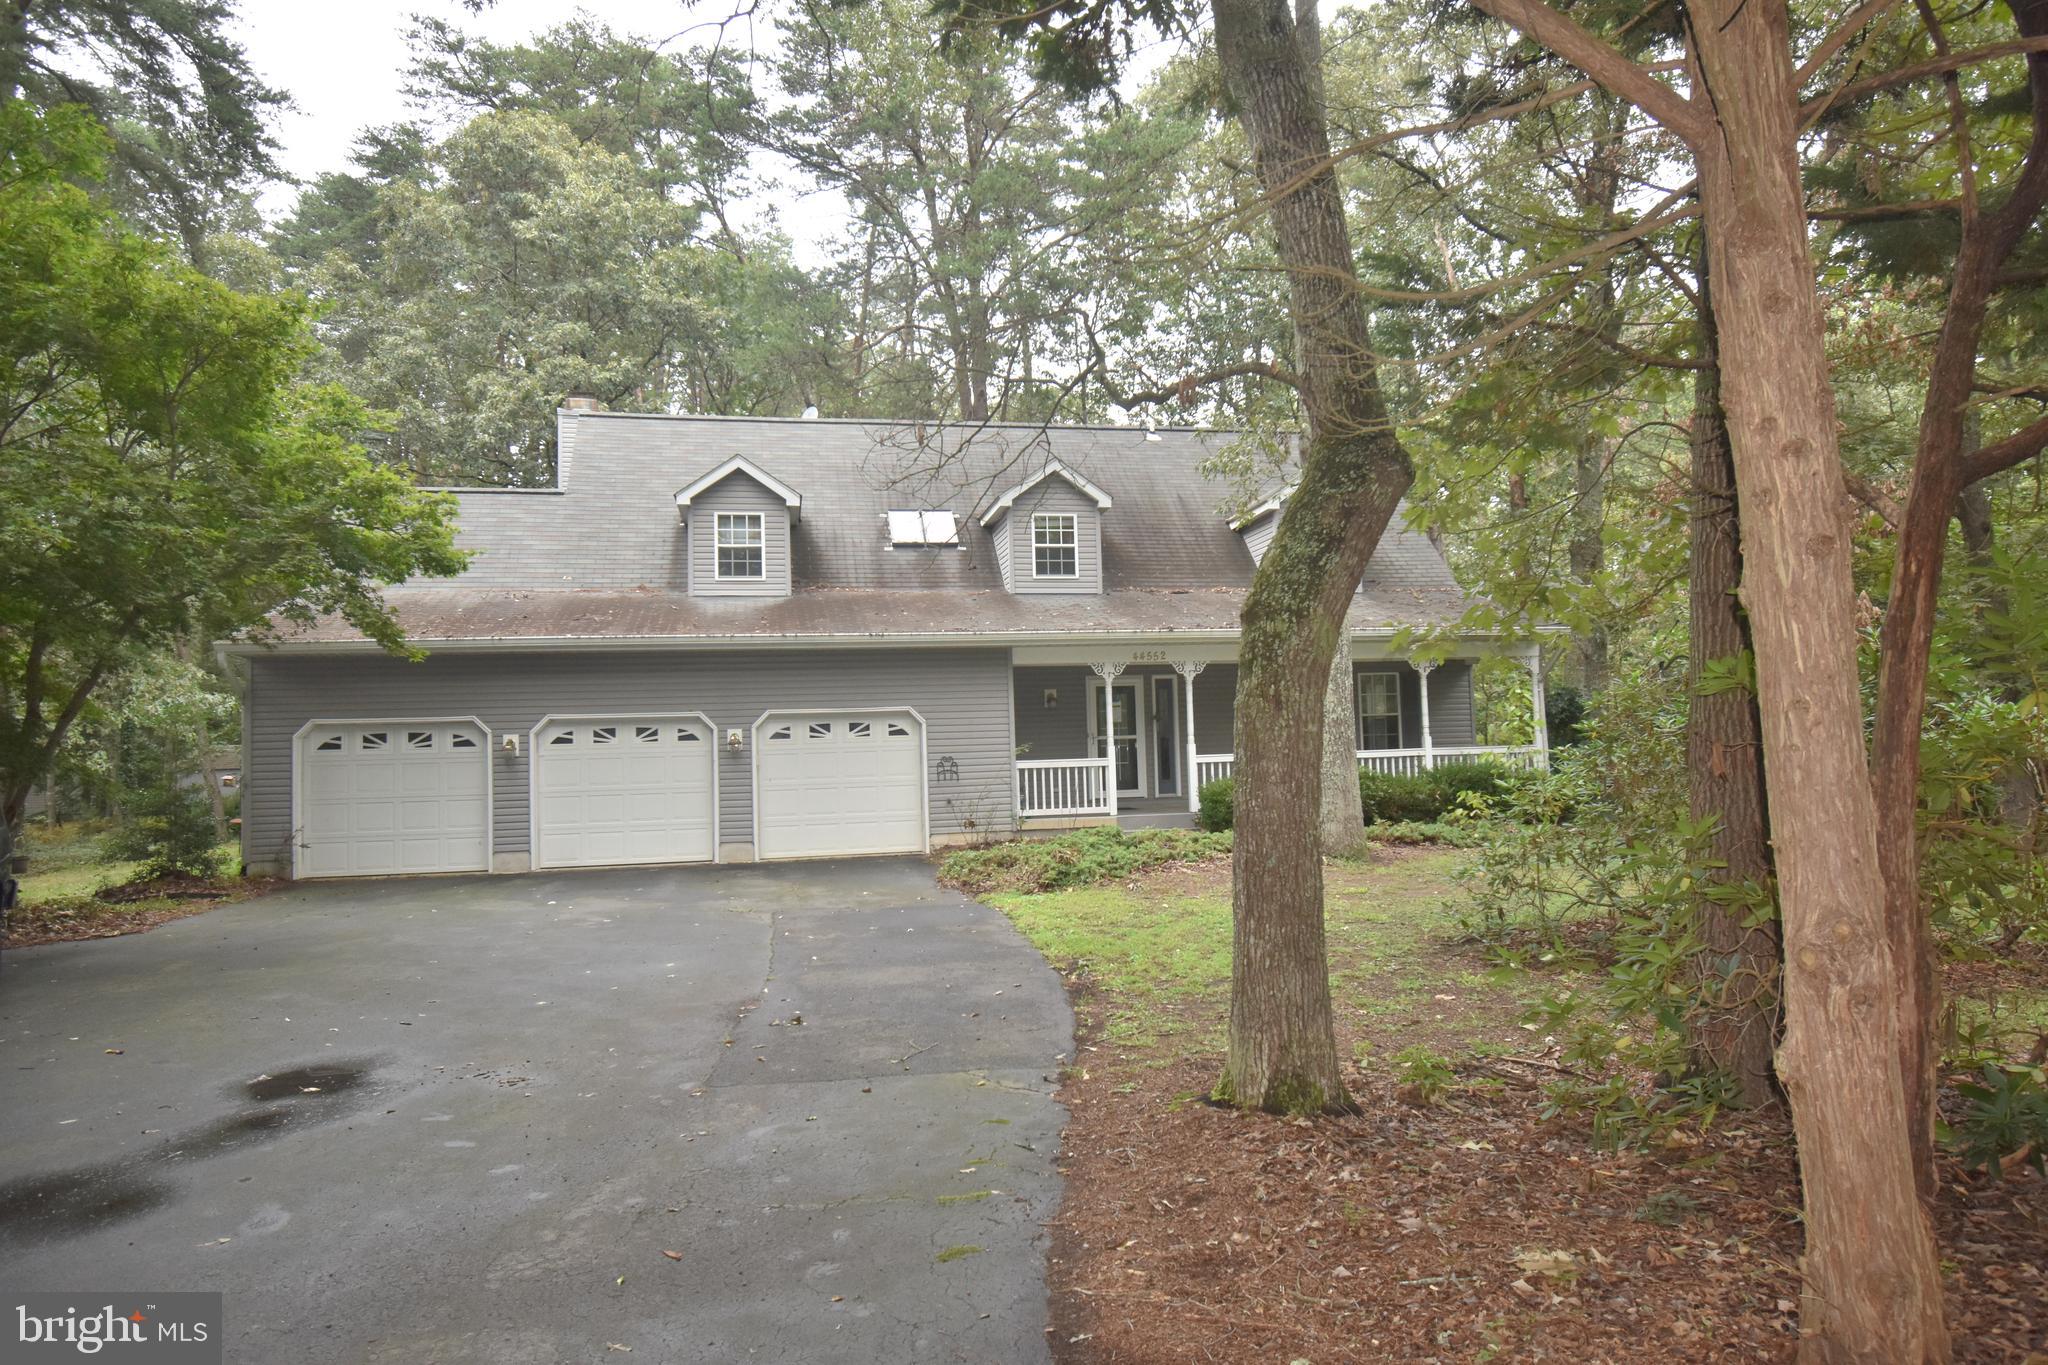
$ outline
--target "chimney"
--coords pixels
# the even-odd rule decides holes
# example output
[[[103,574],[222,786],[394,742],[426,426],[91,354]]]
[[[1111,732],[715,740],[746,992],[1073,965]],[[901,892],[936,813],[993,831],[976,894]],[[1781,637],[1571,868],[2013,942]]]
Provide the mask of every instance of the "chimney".
[[[561,405],[563,409],[573,411],[599,412],[604,410],[604,404],[598,396],[582,391],[573,391],[565,396]]]

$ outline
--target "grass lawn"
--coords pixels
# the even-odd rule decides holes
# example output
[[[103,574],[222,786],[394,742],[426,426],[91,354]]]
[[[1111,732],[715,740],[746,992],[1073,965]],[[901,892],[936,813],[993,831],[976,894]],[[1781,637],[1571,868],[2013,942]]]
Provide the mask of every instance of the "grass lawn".
[[[985,893],[1065,976],[1081,1027],[1077,1055],[1060,1094],[1071,1113],[1061,1156],[1069,1187],[1053,1235],[1055,1352],[1068,1362],[1518,1360],[1747,1362],[1790,1358],[1796,1346],[1798,1190],[1783,1119],[1729,1114],[1706,1133],[1684,1129],[1657,1150],[1609,1150],[1594,1143],[1583,1119],[1545,1113],[1546,1090],[1564,1068],[1551,1041],[1524,1020],[1529,999],[1572,983],[1563,970],[1535,976],[1498,969],[1458,932],[1458,851],[1393,848],[1366,861],[1329,863],[1327,916],[1338,1032],[1360,1114],[1311,1120],[1237,1114],[1205,1102],[1220,1072],[1227,1019],[1231,928],[1228,856],[1132,873],[1109,883],[1036,893]],[[2025,1361],[2048,1327],[2048,1206],[2039,1179],[1956,1184],[1940,1213],[1959,1359]]]
[[[267,890],[273,883],[242,878],[229,872],[205,881],[181,880],[130,888],[141,870],[140,863],[109,858],[101,848],[105,827],[79,824],[30,827],[22,850],[29,858],[28,872],[20,876],[19,904],[7,915],[6,948],[137,932]],[[231,870],[239,864],[239,845],[229,841],[218,849],[220,867]],[[121,900],[102,900],[99,896],[117,887],[125,890]]]

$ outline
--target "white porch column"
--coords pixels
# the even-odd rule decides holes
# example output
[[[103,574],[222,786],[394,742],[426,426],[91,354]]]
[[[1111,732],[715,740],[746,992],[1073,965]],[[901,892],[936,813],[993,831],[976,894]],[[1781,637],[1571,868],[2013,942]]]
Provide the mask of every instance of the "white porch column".
[[[1417,661],[1412,665],[1419,676],[1420,713],[1422,737],[1422,764],[1425,769],[1433,769],[1434,764],[1433,743],[1430,714],[1429,677],[1437,665],[1431,662]]]
[[[1205,661],[1185,660],[1173,663],[1174,670],[1185,680],[1186,782],[1190,813],[1199,813],[1198,745],[1196,740],[1194,687],[1196,679],[1206,667]]]
[[[1537,643],[1530,646],[1527,661],[1531,682],[1533,738],[1537,751],[1537,766],[1548,769],[1549,737],[1547,727],[1547,708],[1541,658],[1541,645]]]
[[[1117,817],[1119,808],[1118,779],[1114,739],[1114,696],[1111,688],[1126,666],[1123,662],[1099,661],[1090,665],[1091,669],[1104,683],[1101,739],[1104,757],[1108,759],[1105,780],[1109,814],[1113,820]]]

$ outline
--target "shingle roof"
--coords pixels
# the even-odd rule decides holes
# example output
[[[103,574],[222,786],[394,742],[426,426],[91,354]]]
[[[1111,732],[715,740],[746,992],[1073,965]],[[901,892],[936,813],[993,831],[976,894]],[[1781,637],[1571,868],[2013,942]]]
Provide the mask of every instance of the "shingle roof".
[[[1193,430],[1162,431],[1152,440],[1140,429],[651,416],[564,411],[561,448],[575,454],[559,490],[459,492],[459,544],[479,552],[463,576],[392,589],[388,596],[409,636],[419,641],[508,638],[836,636],[1234,630],[1254,561],[1220,510],[1232,490],[1202,470],[1234,437]],[[696,599],[684,592],[683,531],[676,513],[675,492],[738,456],[802,494],[803,515],[793,534],[793,595],[786,599]],[[1050,459],[1100,487],[1114,502],[1103,518],[1104,594],[1016,597],[1003,590],[990,534],[977,515]],[[1399,523],[1388,531],[1367,573],[1353,618],[1355,629],[1445,623],[1467,605],[1442,558],[1424,537]],[[960,548],[891,548],[885,514],[892,509],[951,509],[962,527]],[[359,638],[343,623],[330,622],[286,638],[322,643]]]
[[[1245,591],[1232,588],[1193,590],[1132,589],[1096,595],[1018,597],[1002,590],[955,593],[822,588],[776,600],[698,597],[672,590],[526,590],[456,589],[398,589],[386,595],[408,637],[416,642],[645,640],[683,638],[762,641],[782,638],[859,640],[886,637],[1018,637],[1042,635],[1228,634],[1236,631]],[[1388,593],[1360,594],[1349,616],[1354,633],[1453,621],[1466,604],[1456,593],[1396,589]],[[329,617],[311,628],[286,632],[287,641],[310,644],[352,643],[363,638],[344,621]]]

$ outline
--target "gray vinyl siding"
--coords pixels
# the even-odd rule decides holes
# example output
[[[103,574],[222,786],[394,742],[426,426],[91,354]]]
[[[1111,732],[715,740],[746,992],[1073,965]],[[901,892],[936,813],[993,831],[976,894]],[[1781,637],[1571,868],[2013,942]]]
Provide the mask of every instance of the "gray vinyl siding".
[[[791,555],[789,510],[782,499],[744,473],[734,473],[697,496],[688,509],[688,591],[697,596],[783,597],[791,593]],[[716,575],[716,515],[720,513],[759,513],[763,519],[765,577],[760,580],[719,579]]]
[[[1017,744],[1025,750],[1018,757],[1029,760],[1087,758],[1087,695],[1092,671],[1084,666],[1044,667],[1018,667],[1013,678]],[[1198,750],[1203,756],[1233,753],[1233,720],[1236,665],[1212,663],[1197,677],[1195,695]],[[1180,678],[1171,669],[1131,668],[1122,673],[1118,681],[1142,680],[1150,693],[1153,677]],[[1176,687],[1176,726],[1185,726],[1185,693]],[[1058,705],[1049,711],[1044,704],[1044,692],[1050,687],[1058,692]]]
[[[1430,674],[1430,714],[1432,743],[1438,747],[1474,744],[1471,662],[1454,660],[1442,664]],[[1391,672],[1399,675],[1403,734],[1401,747],[1414,749],[1422,747],[1420,685],[1421,675],[1406,663],[1394,662],[1359,663],[1356,673]],[[1358,713],[1354,699],[1354,723]],[[1364,744],[1361,731],[1357,742]]]
[[[991,542],[990,553],[998,569],[1002,585],[1006,591],[1014,591],[1014,556],[1009,550],[1012,520],[1006,513],[987,530]]]
[[[1093,675],[1085,666],[1064,667],[1021,667],[1014,670],[1014,709],[1018,758],[1029,760],[1076,759],[1086,757],[1088,679]],[[1046,710],[1044,696],[1046,689],[1057,690],[1057,705]]]
[[[545,715],[703,712],[718,730],[719,844],[753,844],[752,784],[754,724],[766,711],[910,707],[925,719],[931,831],[935,838],[1010,826],[1013,818],[1011,735],[1002,713],[1013,695],[1006,649],[440,655],[415,663],[380,657],[252,658],[243,803],[244,855],[251,863],[289,868],[293,737],[307,721],[476,715],[491,731],[493,853],[517,854],[530,847],[528,753],[531,731]],[[522,751],[514,758],[497,747],[504,734],[518,735]],[[737,727],[745,738],[739,753],[727,749],[724,732]]]
[[[1014,672],[1013,685],[1016,744],[1024,749],[1020,758],[1045,760],[1087,757],[1089,667],[1018,667]],[[1439,748],[1475,744],[1472,698],[1472,664],[1455,659],[1439,666],[1430,676],[1432,739]],[[1235,753],[1234,712],[1237,667],[1233,664],[1211,664],[1197,677],[1195,695],[1197,749],[1203,756]],[[1391,672],[1399,676],[1404,748],[1421,748],[1420,675],[1406,663],[1389,661],[1358,664],[1354,672]],[[1148,679],[1168,670],[1131,668],[1119,680]],[[1048,711],[1043,702],[1047,688],[1058,691],[1057,705]],[[1178,705],[1185,707],[1185,694],[1178,694]]]
[[[1279,514],[1267,513],[1250,526],[1246,527],[1242,533],[1245,544],[1255,564],[1259,562],[1274,538],[1279,524]]]
[[[1466,746],[1476,744],[1472,687],[1472,666],[1469,662],[1453,660],[1440,665],[1429,677],[1432,742],[1438,746]]]
[[[1195,695],[1196,713],[1195,724],[1198,752],[1203,755],[1221,755],[1235,753],[1234,714],[1237,668],[1236,664],[1211,664],[1196,678]]]
[[[1103,591],[1101,513],[1094,500],[1057,475],[1044,481],[1018,499],[1010,508],[997,528],[1009,527],[1011,550],[1007,582],[1012,593],[1098,594]],[[1038,513],[1071,514],[1076,518],[1077,578],[1040,579],[1034,576],[1034,562],[1032,518]]]

